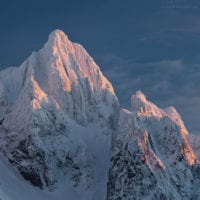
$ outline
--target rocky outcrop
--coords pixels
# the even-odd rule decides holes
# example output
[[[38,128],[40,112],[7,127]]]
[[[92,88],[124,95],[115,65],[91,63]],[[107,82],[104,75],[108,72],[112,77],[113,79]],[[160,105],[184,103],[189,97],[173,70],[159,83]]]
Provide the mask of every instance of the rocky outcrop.
[[[0,73],[0,125],[1,137],[4,142],[1,146],[2,150],[9,159],[12,164],[17,167],[25,179],[29,180],[35,185],[41,187],[49,187],[56,184],[57,178],[57,171],[61,170],[63,174],[70,172],[70,176],[76,186],[81,176],[85,171],[87,177],[94,176],[88,173],[91,153],[85,153],[84,158],[79,159],[79,154],[85,147],[85,142],[74,138],[73,134],[75,127],[83,127],[87,128],[90,124],[100,124],[103,133],[97,133],[111,136],[111,132],[117,128],[118,115],[119,111],[119,104],[111,84],[103,75],[99,68],[83,47],[78,44],[72,43],[64,33],[59,30],[55,30],[50,34],[47,42],[41,50],[32,54],[19,68],[8,68]]]
[[[180,200],[198,200],[200,196],[199,190],[200,186],[199,143],[198,137],[189,134],[180,116],[174,108],[161,109],[146,99],[145,95],[140,91],[131,97],[131,110],[121,109],[111,83],[105,78],[100,69],[82,46],[71,42],[61,30],[56,30],[51,33],[47,42],[42,49],[33,53],[19,68],[9,68],[0,72],[0,151],[21,174],[27,180],[37,187],[50,190],[54,195],[61,184],[64,191],[70,192],[70,199],[93,200]],[[23,200],[23,196],[18,199]]]
[[[200,166],[196,159],[196,155],[192,148],[188,139],[188,133],[180,117],[173,107],[163,110],[159,108],[147,100],[145,96],[140,91],[131,97],[131,111],[121,110],[119,125],[118,135],[115,141],[111,158],[111,165],[109,173],[108,191],[107,200],[122,199],[126,200],[133,199],[139,200],[150,199],[154,200],[167,199],[198,199],[196,193],[193,189],[196,185],[200,177],[194,172],[194,168],[200,170]]]

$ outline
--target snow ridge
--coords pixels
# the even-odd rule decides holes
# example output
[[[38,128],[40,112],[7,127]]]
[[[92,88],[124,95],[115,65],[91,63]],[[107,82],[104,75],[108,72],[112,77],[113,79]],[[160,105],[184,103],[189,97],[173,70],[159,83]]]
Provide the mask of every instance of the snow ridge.
[[[141,91],[136,92],[131,98],[131,110],[121,109],[112,85],[103,74],[98,66],[81,45],[71,42],[65,33],[60,30],[55,30],[50,35],[44,47],[37,52],[33,52],[18,68],[9,68],[0,72],[0,151],[3,155],[0,159],[1,170],[0,175],[0,198],[7,200],[26,200],[31,194],[36,196],[31,199],[65,199],[67,195],[71,200],[112,200],[119,199],[123,200],[134,199],[138,200],[183,199],[200,199],[200,174],[198,138],[189,134],[178,112],[172,107],[161,109],[147,99]]]
[[[200,168],[199,162],[190,142],[188,139],[188,133],[179,115],[173,107],[165,109],[161,109],[147,100],[144,94],[140,90],[136,94],[131,97],[131,111],[129,111],[122,109],[120,115],[118,133],[113,149],[111,159],[111,164],[109,176],[107,200],[122,199],[135,199],[142,200],[151,199],[155,200],[164,199],[199,199],[199,190],[193,190],[193,186],[196,188],[199,183],[199,175],[197,172]]]
[[[110,82],[105,78],[97,65],[82,46],[71,42],[63,32],[59,30],[55,30],[49,36],[48,40],[42,49],[37,52],[32,53],[28,59],[18,68],[13,68],[5,70],[0,73],[0,97],[1,101],[0,126],[1,137],[3,142],[0,146],[1,150],[9,160],[12,165],[16,167],[22,175],[34,185],[42,188],[46,187],[53,190],[61,175],[67,175],[73,185],[78,187],[80,182],[87,187],[91,187],[93,181],[106,181],[105,176],[93,178],[93,168],[98,162],[100,156],[96,150],[105,151],[111,148],[111,133],[116,130],[119,110],[119,104],[113,88]],[[90,152],[90,145],[88,141],[90,137],[94,137],[99,138],[99,144]],[[107,163],[109,159],[108,155],[105,159],[104,168],[102,173],[107,173],[109,167]],[[94,135],[90,136],[90,131],[94,130],[93,126],[102,131],[94,131]]]

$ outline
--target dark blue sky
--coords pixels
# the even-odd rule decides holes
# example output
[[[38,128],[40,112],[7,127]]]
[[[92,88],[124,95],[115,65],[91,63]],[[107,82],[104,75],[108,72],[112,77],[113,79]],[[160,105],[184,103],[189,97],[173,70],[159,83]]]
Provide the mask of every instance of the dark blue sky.
[[[200,4],[199,0],[116,0],[81,0],[31,1],[19,0],[17,1],[1,0],[0,11],[0,67],[5,68],[9,66],[19,66],[32,52],[41,48],[47,39],[49,33],[56,28],[62,29],[69,37],[72,41],[80,43],[84,46],[97,63],[108,78],[113,84],[122,106],[129,107],[130,95],[140,88],[146,94],[148,98],[160,106],[165,107],[169,105],[175,106],[180,113],[190,131],[196,133],[200,133],[200,84]]]

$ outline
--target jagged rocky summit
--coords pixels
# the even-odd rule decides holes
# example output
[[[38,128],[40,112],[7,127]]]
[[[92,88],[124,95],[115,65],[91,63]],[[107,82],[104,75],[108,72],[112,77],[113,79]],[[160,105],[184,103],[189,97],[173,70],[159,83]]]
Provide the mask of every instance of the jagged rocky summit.
[[[143,200],[200,199],[200,181],[199,148],[196,137],[188,133],[180,116],[174,108],[161,109],[146,99],[145,95],[140,91],[131,97],[131,110],[121,108],[112,86],[102,73],[100,69],[82,46],[70,41],[63,31],[55,30],[49,35],[49,39],[42,49],[34,53],[17,68],[8,68],[0,72],[0,150],[3,155],[3,160],[7,159],[11,169],[16,171],[24,187],[32,188],[39,187],[39,192],[34,192],[31,196],[37,195],[42,199],[66,199],[66,195],[72,200]],[[6,194],[9,200],[20,200],[27,199],[26,194],[17,197],[7,190],[2,190],[0,184],[0,194]],[[21,180],[20,173],[25,180]],[[28,187],[29,182],[33,185]],[[19,188],[15,190],[23,190]]]

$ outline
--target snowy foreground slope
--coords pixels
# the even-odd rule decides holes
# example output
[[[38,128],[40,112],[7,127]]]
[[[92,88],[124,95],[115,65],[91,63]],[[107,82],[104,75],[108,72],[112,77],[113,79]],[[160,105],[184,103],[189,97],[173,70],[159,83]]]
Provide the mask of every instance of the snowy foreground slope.
[[[188,133],[180,116],[173,107],[161,109],[148,101],[142,92],[137,92],[131,99],[131,110],[121,109],[111,83],[106,79],[96,64],[81,45],[72,43],[62,31],[56,30],[51,33],[47,42],[40,51],[32,53],[30,57],[18,68],[9,68],[0,72],[0,194],[0,199],[5,200],[47,199],[52,200],[131,200],[150,199],[155,200],[164,199],[200,199],[200,173],[199,156],[200,148],[198,144],[199,138]]]

